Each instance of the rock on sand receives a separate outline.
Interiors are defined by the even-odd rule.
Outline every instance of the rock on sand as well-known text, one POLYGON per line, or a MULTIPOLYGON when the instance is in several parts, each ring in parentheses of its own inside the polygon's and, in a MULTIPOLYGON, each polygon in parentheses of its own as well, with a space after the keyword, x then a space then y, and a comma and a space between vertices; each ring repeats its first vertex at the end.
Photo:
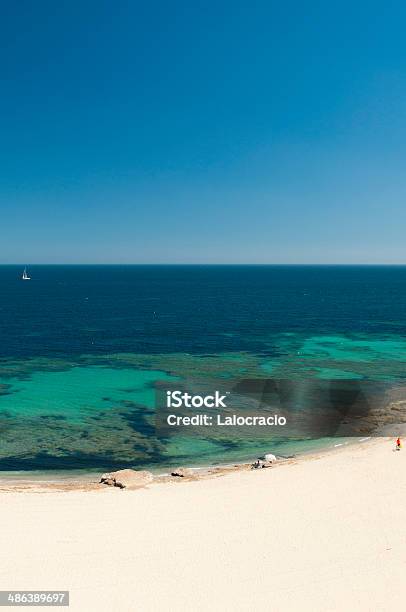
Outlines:
POLYGON ((152 482, 153 478, 152 472, 144 471, 138 471, 130 469, 124 469, 109 473, 103 474, 100 479, 100 483, 121 488, 132 489, 136 489, 144 486, 152 482))

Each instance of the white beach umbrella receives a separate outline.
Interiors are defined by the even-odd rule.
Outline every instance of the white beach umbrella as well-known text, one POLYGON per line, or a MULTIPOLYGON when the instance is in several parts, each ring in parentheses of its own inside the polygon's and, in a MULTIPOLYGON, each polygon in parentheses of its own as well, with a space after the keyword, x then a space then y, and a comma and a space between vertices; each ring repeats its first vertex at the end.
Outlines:
POLYGON ((275 461, 276 461, 276 456, 273 454, 269 453, 264 456, 265 461, 271 463, 275 461))

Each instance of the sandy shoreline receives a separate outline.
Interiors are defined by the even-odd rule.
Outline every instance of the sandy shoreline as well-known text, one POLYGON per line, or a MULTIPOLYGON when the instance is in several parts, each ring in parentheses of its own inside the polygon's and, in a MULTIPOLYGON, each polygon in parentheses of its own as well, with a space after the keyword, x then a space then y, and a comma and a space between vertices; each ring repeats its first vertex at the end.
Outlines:
MULTIPOLYGON (((100 471, 95 471, 77 474, 66 473, 60 472, 22 472, 18 473, 0 472, 0 491, 49 490, 63 490, 67 491, 80 490, 96 490, 100 488, 100 476, 104 473, 100 471)), ((273 464, 272 469, 300 461, 304 461, 316 458, 332 452, 337 452, 340 447, 345 448, 350 444, 357 444, 366 442, 371 443, 374 439, 370 437, 343 439, 337 438, 335 442, 326 446, 289 456, 277 456, 277 461, 273 464)), ((213 465, 181 466, 187 471, 193 473, 193 477, 188 476, 185 480, 197 480, 226 475, 235 472, 251 470, 252 462, 256 461, 257 457, 253 455, 251 462, 244 461, 240 462, 231 462, 213 465)), ((170 477, 172 472, 178 468, 174 466, 161 471, 150 472, 153 477, 153 485, 180 479, 170 477)))
POLYGON ((300 610, 322 611, 402 609, 406 596, 404 574, 406 567, 406 449, 395 453, 393 439, 377 439, 366 443, 341 447, 315 456, 292 461, 281 468, 249 471, 242 469, 219 478, 211 477, 191 481, 159 482, 135 491, 123 491, 109 487, 69 492, 37 489, 3 488, 1 492, 1 525, 0 542, 4 561, 0 577, 0 589, 70 589, 70 609, 84 611, 175 610, 300 610))

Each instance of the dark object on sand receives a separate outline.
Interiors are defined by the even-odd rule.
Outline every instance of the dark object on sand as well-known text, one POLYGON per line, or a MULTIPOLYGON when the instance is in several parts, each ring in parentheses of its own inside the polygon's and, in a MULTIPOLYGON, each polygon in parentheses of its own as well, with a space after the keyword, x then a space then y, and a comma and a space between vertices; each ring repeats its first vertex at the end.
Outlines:
POLYGON ((189 468, 179 467, 177 468, 176 468, 171 472, 171 476, 185 478, 195 478, 196 476, 196 472, 189 468))

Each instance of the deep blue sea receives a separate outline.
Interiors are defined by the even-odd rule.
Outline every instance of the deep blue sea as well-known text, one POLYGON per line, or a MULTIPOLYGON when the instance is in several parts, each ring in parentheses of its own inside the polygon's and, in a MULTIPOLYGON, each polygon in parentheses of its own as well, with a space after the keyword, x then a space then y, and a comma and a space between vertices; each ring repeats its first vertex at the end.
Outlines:
MULTIPOLYGON (((248 377, 286 378, 298 385, 309 379, 382 381, 395 387, 404 384, 406 353, 406 266, 177 266, 29 265, 30 281, 21 281, 22 266, 0 266, 0 470, 84 470, 136 467, 164 468, 176 464, 205 464, 240 460, 274 448, 272 438, 255 440, 173 436, 169 441, 156 435, 154 427, 154 385, 160 381, 205 380, 212 381, 248 377)), ((292 452, 307 445, 298 441, 285 443, 284 452, 292 452)))

